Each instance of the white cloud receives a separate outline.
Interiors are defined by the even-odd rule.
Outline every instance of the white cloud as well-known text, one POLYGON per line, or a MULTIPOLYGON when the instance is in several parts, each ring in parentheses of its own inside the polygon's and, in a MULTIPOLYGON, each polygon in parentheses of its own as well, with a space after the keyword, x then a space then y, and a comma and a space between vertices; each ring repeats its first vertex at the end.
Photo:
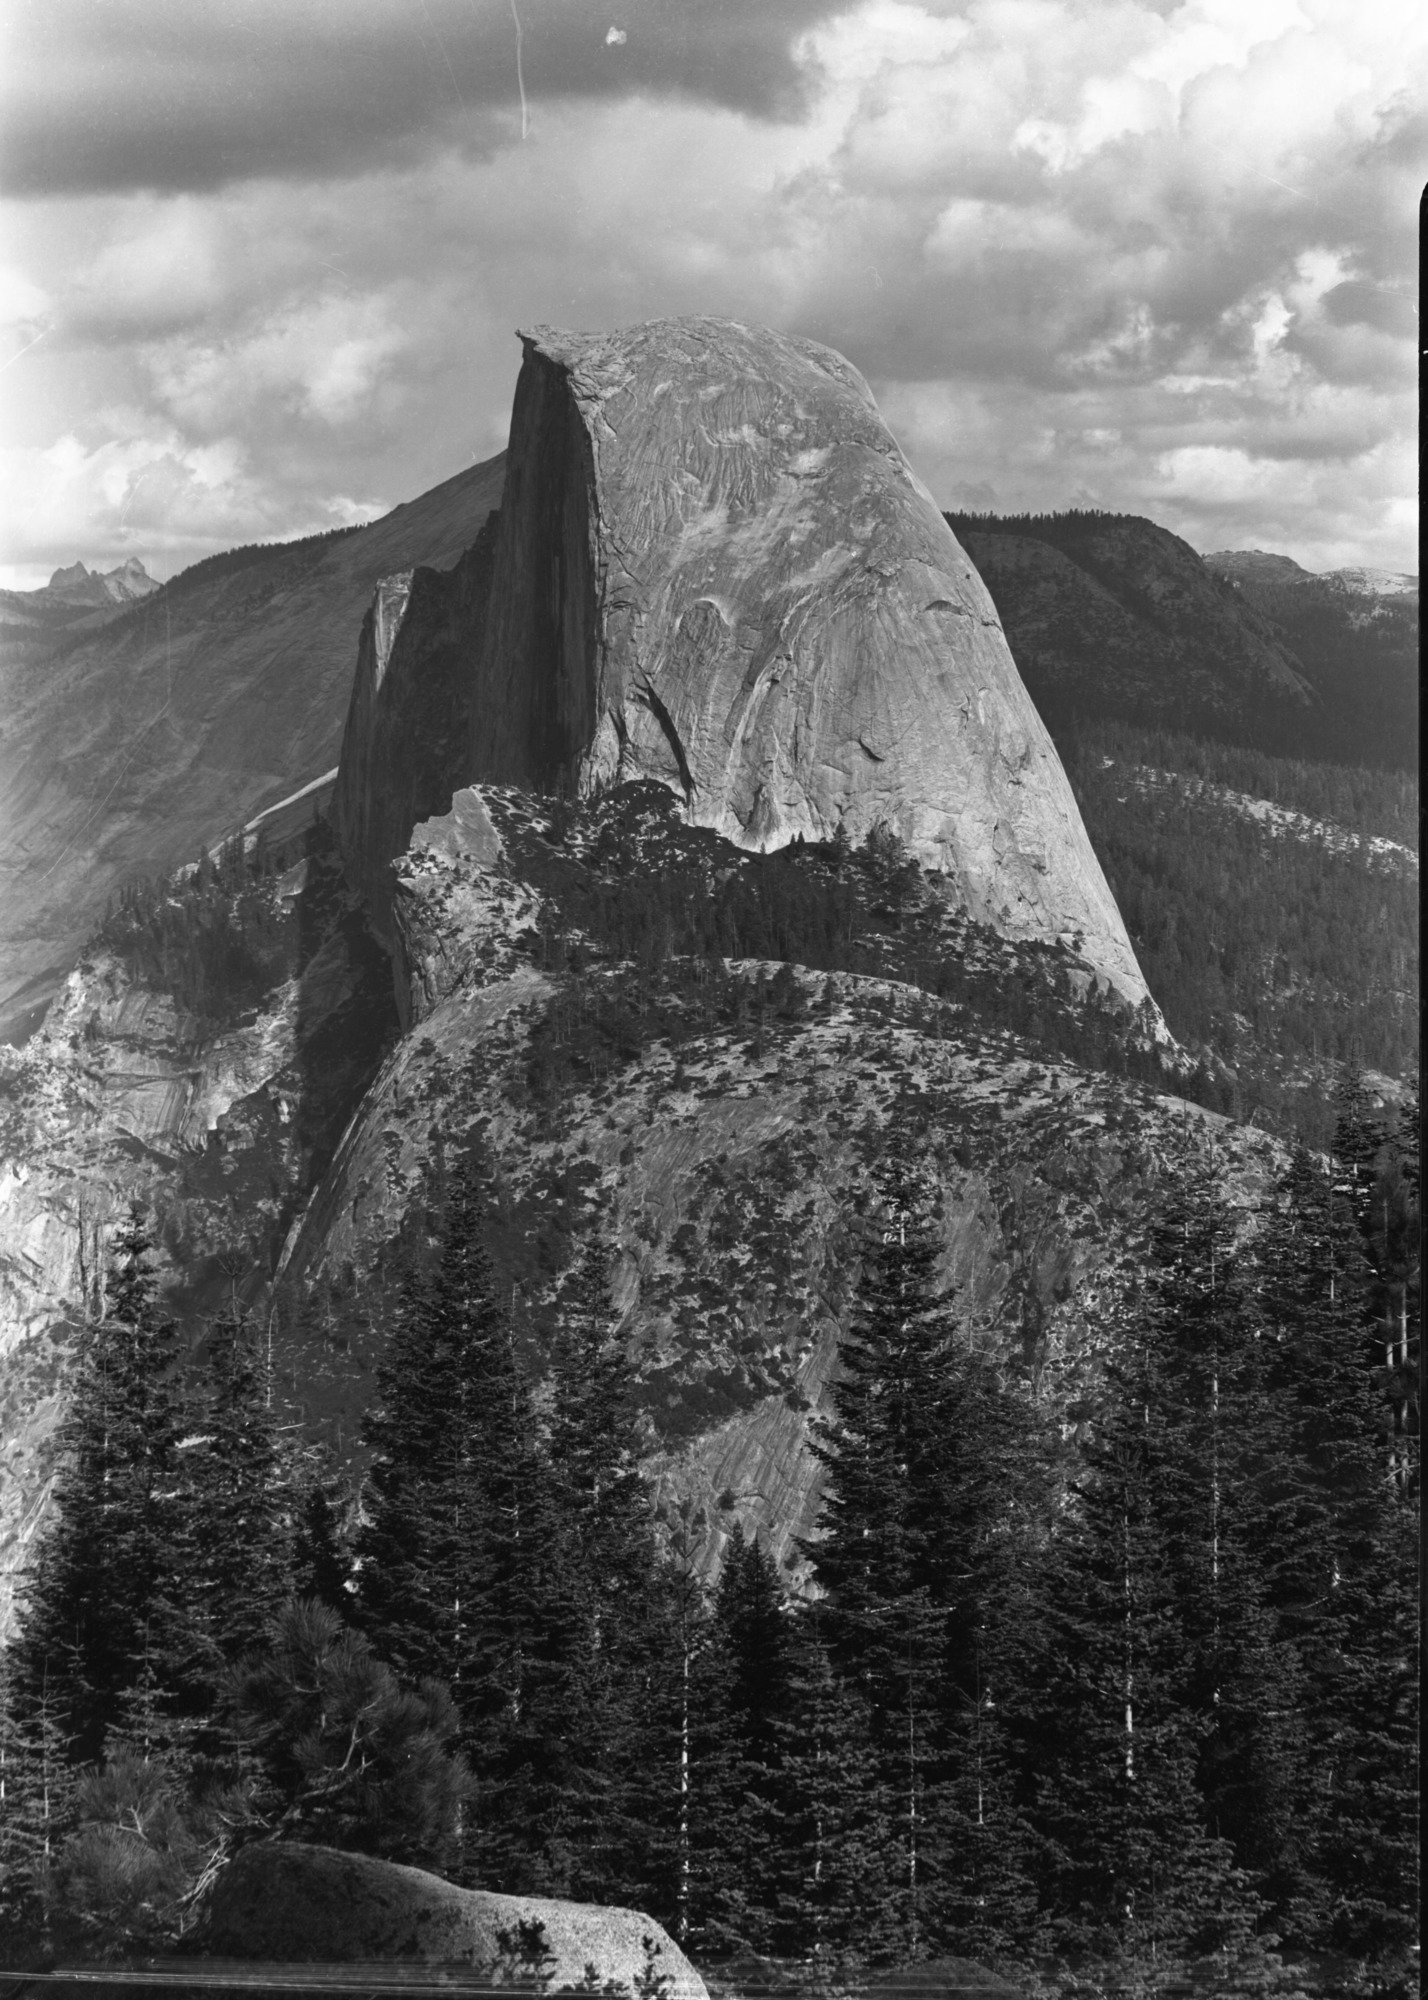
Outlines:
POLYGON ((0 451, 0 544, 9 556, 7 588, 36 588, 61 563, 80 559, 102 569, 137 554, 162 578, 212 548, 293 535, 369 517, 375 509, 341 496, 314 501, 296 518, 286 495, 276 510, 268 483, 252 468, 243 444, 231 435, 197 446, 172 427, 155 426, 138 410, 110 409, 97 418, 90 438, 66 431, 47 448, 13 447, 0 451))
POLYGON ((291 301, 249 328, 217 339, 175 339, 155 349, 149 361, 157 399, 174 418, 199 433, 220 430, 241 422, 297 418, 336 427, 369 415, 389 364, 407 343, 402 331, 392 324, 383 298, 328 296, 309 301, 291 301))

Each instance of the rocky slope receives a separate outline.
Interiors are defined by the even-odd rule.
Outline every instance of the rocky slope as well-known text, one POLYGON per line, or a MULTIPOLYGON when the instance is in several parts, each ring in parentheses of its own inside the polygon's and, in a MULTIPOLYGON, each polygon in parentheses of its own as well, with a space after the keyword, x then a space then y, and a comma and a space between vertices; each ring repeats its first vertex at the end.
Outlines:
POLYGON ((0 1049, 0 1550, 0 1631, 10 1614, 9 1583, 42 1513, 77 1328, 102 1288, 106 1242, 132 1200, 161 1218, 172 1308, 194 1329, 232 1290, 257 1298, 274 1267, 290 1218, 331 1155, 343 1124, 370 1078, 393 1026, 386 958, 374 945, 329 858, 299 855, 271 887, 286 936, 269 991, 225 1022, 198 1021, 167 991, 139 977, 121 949, 97 947, 79 963, 24 1050, 0 1049))
POLYGON ((0 1041, 23 1037, 60 983, 117 885, 138 872, 169 870, 261 808, 336 765, 351 681, 354 639, 379 577, 417 563, 447 568, 459 560, 500 498, 504 462, 498 458, 464 472, 363 530, 287 547, 252 549, 202 563, 92 631, 45 650, 0 651, 0 704, 7 724, 0 738, 0 1041))
MULTIPOLYGON (((853 908, 844 939, 822 956, 869 969, 834 973, 731 957, 716 971, 693 955, 635 967, 614 941, 618 900, 664 878, 687 906, 700 870, 727 895, 732 870, 749 893, 775 859, 746 856, 718 836, 692 836, 649 785, 624 788, 576 814, 554 842, 538 801, 506 788, 468 788, 418 833, 397 871, 398 928, 411 1028, 389 1055, 289 1241, 277 1282, 287 1326, 323 1327, 371 1376, 402 1218, 419 1206, 435 1136, 478 1143, 490 1177, 492 1258, 533 1368, 539 1372, 574 1258, 593 1239, 608 1268, 612 1316, 645 1404, 650 1472, 667 1506, 685 1502, 702 1525, 710 1564, 736 1520, 763 1529, 781 1561, 814 1523, 819 1483, 806 1444, 811 1413, 822 1406, 855 1281, 857 1216, 895 1120, 910 1118, 935 1186, 944 1281, 958 1292, 968 1331, 1035 1395, 1068 1412, 1093 1390, 1100 1349, 1097 1304, 1134 1261, 1148 1200, 1213 1144, 1229 1180, 1252 1185, 1273 1153, 1269 1143, 1162 1092, 1091 1070, 998 1028, 983 1000, 1002 978, 1041 989, 1045 1010, 1096 1011, 1092 974, 1067 954, 1037 954, 969 924, 913 979, 876 976, 880 956, 906 973, 907 932, 937 935, 936 879, 912 870, 893 925, 886 882, 853 908), (978 989, 960 1003, 934 997, 948 961, 978 989)), ((805 851, 806 894, 837 896, 839 862, 805 851)), ((337 1423, 310 1400, 308 1419, 337 1423)))
POLYGON ((948 517, 994 597, 1022 677, 1053 731, 1077 717, 1108 717, 1274 743, 1302 732, 1314 713, 1316 699, 1299 662, 1271 622, 1224 587, 1186 542, 1146 519, 1089 512, 1027 517, 948 517))

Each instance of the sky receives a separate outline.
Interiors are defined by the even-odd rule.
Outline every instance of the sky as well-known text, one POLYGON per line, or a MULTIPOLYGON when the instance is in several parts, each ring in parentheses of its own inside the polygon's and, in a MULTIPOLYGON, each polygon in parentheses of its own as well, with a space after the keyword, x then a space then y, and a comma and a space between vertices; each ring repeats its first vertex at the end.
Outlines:
POLYGON ((0 0, 0 586, 34 588, 76 558, 102 570, 135 555, 161 579, 214 550, 367 520, 504 447, 523 327, 603 328, 691 312, 765 323, 834 345, 864 373, 909 459, 945 508, 1001 512, 1092 506, 1149 515, 1203 550, 1261 547, 1320 570, 1349 564, 1416 570, 1416 216, 1428 164, 1428 8, 1404 0, 0 0))

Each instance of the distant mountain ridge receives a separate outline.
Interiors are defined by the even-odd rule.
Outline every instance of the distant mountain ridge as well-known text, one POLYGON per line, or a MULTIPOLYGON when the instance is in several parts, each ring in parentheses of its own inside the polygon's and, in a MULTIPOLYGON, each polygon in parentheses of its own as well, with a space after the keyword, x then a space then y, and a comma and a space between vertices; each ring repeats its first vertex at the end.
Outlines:
POLYGON ((1324 572, 1309 571, 1289 557, 1258 550, 1229 550, 1207 553, 1202 560, 1212 572, 1236 584, 1306 588, 1327 587, 1353 595, 1374 598, 1419 600, 1419 578, 1416 574, 1369 567, 1347 567, 1324 572))
POLYGON ((1409 771, 1417 768, 1419 659, 1419 579, 1411 574, 1355 566, 1317 574, 1280 555, 1251 550, 1214 552, 1205 557, 1205 566, 1245 605, 1271 622, 1293 651, 1318 699, 1318 722, 1303 746, 1330 761, 1409 771))
POLYGON ((60 599, 68 603, 128 603, 148 595, 162 586, 149 575, 140 559, 132 557, 108 572, 90 571, 82 561, 55 570, 48 585, 32 595, 60 599))
POLYGON ((1318 704, 1300 663, 1273 624, 1219 581, 1187 542, 1146 518, 1092 511, 1007 517, 955 514, 946 516, 993 595, 1023 680, 1052 730, 1074 719, 1106 718, 1224 735, 1236 740, 1270 743, 1303 730, 1318 704))
POLYGON ((211 557, 132 601, 76 606, 37 591, 0 597, 0 708, 7 724, 0 745, 0 1040, 24 1038, 121 884, 135 875, 167 870, 335 766, 363 615, 379 578, 419 562, 438 568, 454 565, 500 500, 505 459, 498 457, 463 471, 367 527, 211 557))
POLYGON ((947 519, 991 590, 1023 679, 1053 732, 1079 721, 1107 721, 1184 732, 1274 754, 1399 770, 1415 767, 1417 736, 1417 581, 1390 571, 1344 570, 1317 577, 1286 558, 1255 550, 1202 557, 1179 537, 1143 517, 1073 509, 1059 514, 1008 516, 949 514, 947 519))

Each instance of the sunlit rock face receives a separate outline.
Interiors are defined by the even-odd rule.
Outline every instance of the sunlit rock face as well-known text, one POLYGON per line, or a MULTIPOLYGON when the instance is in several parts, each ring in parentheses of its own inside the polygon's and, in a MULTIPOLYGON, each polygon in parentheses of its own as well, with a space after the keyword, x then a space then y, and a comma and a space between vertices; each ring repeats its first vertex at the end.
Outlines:
POLYGON ((655 321, 613 334, 524 333, 489 603, 477 651, 467 764, 471 779, 581 790, 637 777, 658 778, 683 795, 690 819, 753 849, 831 836, 841 823, 855 843, 882 821, 979 917, 1012 937, 1082 932, 1087 957, 1134 1001, 1146 986, 1050 740, 1018 675, 990 595, 882 420, 863 377, 832 349, 760 328, 705 318, 655 321))

